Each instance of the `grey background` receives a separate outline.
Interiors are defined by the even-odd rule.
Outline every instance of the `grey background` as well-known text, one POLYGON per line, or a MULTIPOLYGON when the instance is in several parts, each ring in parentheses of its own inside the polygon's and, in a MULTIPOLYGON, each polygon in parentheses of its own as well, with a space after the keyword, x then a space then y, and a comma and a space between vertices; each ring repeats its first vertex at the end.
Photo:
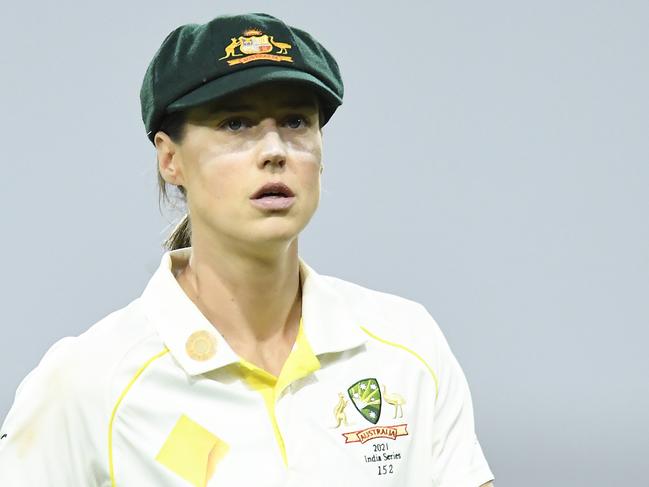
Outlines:
POLYGON ((318 271, 423 302, 442 327, 469 380, 473 394, 477 432, 500 487, 527 486, 649 485, 646 474, 649 400, 647 344, 649 319, 648 133, 649 123, 649 4, 645 1, 563 1, 273 2, 83 1, 3 3, 0 134, 3 162, 1 251, 3 255, 0 416, 6 415, 19 382, 58 338, 80 333, 102 317, 138 296, 160 261, 161 243, 178 213, 158 213, 154 154, 140 120, 138 92, 146 65, 166 34, 181 23, 206 21, 219 13, 266 11, 315 34, 339 60, 346 84, 346 102, 325 130, 325 167, 321 208, 300 238, 300 254, 318 271))

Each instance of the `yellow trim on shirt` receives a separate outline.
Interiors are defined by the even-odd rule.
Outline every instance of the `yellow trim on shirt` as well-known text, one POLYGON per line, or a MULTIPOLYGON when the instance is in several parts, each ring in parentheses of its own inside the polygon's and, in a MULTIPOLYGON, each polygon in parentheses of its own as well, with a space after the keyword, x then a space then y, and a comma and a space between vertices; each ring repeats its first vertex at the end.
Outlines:
POLYGON ((416 352, 405 346, 397 343, 386 340, 374 334, 362 326, 359 327, 369 336, 380 342, 403 350, 409 353, 418 359, 427 368, 431 375, 435 383, 436 391, 436 398, 437 400, 439 385, 437 376, 430 365, 418 354, 416 352))
POLYGON ((113 453, 113 425, 118 408, 130 389, 141 375, 151 363, 168 353, 170 350, 166 349, 152 357, 142 365, 132 378, 119 397, 114 407, 109 422, 108 441, 109 471, 111 483, 111 487, 115 487, 116 485, 114 474, 113 453))
POLYGON ((285 466, 288 466, 288 462, 285 444, 277 420, 275 412, 275 403, 285 388, 295 381, 307 376, 320 368, 320 363, 307 340, 303 330, 302 318, 300 318, 299 329, 295 344, 278 377, 241 358, 240 363, 244 379, 250 387, 261 394, 265 404, 273 429, 276 440, 285 466))

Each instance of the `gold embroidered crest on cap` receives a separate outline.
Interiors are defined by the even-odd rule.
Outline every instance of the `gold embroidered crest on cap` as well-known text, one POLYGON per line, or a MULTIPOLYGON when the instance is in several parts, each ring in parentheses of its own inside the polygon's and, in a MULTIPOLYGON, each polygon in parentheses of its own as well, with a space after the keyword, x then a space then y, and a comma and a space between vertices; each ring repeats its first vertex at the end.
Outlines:
POLYGON ((274 36, 266 34, 257 29, 248 29, 240 36, 236 38, 232 36, 230 44, 225 47, 225 56, 219 59, 222 60, 232 57, 241 57, 238 59, 232 59, 227 61, 230 66, 247 63, 251 61, 260 60, 268 60, 280 62, 293 62, 292 57, 284 54, 288 54, 288 49, 292 48, 291 44, 275 41, 274 36), (271 52, 276 48, 275 54, 271 52))
POLYGON ((192 333, 186 341, 186 351, 188 356, 194 360, 203 361, 211 359, 216 354, 216 340, 214 336, 207 331, 203 330, 192 333))

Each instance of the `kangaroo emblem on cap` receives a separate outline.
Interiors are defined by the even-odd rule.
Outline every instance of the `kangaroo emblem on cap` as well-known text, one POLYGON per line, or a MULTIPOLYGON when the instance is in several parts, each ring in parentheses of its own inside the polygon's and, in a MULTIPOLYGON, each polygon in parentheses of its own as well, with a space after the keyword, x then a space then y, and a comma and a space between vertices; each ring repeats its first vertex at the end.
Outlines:
POLYGON ((226 54, 218 60, 225 60, 232 57, 241 57, 238 59, 229 59, 227 62, 229 66, 246 63, 257 60, 269 60, 279 62, 293 62, 292 57, 287 55, 288 49, 292 49, 292 45, 284 42, 275 41, 274 36, 270 36, 257 29, 247 29, 239 38, 232 37, 230 43, 224 49, 226 54), (272 52, 275 47, 278 49, 274 55, 272 52))
POLYGON ((221 60, 225 59, 231 56, 240 56, 243 54, 237 54, 235 51, 236 47, 240 47, 240 40, 236 38, 231 38, 231 42, 225 49, 225 51, 226 55, 219 60, 221 60))

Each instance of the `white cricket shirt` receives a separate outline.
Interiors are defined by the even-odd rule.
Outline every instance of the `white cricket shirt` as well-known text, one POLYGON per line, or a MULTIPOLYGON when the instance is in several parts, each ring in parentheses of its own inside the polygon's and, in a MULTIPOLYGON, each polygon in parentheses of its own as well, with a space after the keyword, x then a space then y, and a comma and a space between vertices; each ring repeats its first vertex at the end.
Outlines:
POLYGON ((166 252, 141 296, 99 321, 79 337, 68 337, 57 342, 19 386, 16 399, 0 431, 0 486, 17 487, 129 487, 398 486, 477 487, 493 478, 475 434, 471 397, 465 377, 435 321, 421 304, 394 295, 379 292, 333 277, 318 274, 300 258, 300 277, 302 281, 302 314, 297 341, 278 378, 241 359, 182 290, 173 273, 178 261, 188 259, 192 248, 166 252))

